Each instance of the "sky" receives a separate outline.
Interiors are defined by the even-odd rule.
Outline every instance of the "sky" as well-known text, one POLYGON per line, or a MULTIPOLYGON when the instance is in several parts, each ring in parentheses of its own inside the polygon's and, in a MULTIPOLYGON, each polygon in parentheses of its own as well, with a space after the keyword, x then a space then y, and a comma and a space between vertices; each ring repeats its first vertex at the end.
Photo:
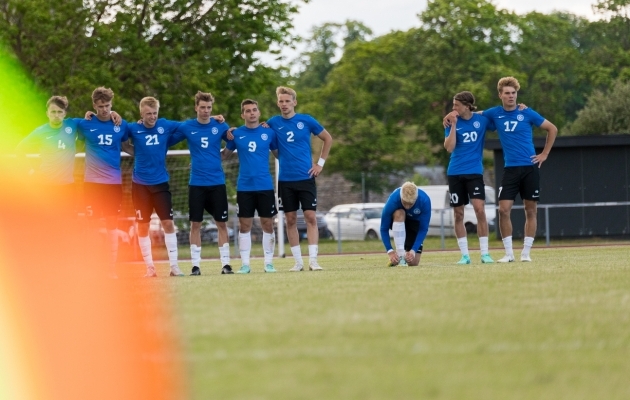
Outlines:
MULTIPOLYGON (((425 10, 427 4, 426 0, 312 0, 307 4, 301 4, 298 15, 294 18, 295 33, 302 37, 308 37, 313 27, 328 22, 344 22, 349 19, 356 20, 366 25, 373 31, 375 36, 380 36, 395 30, 406 30, 419 26, 418 14, 425 10)), ((599 18, 593 12, 591 6, 598 0, 494 0, 494 4, 501 9, 506 9, 521 14, 536 11, 544 13, 549 13, 555 10, 566 11, 592 19, 599 18)), ((285 48, 282 54, 289 59, 296 58, 300 50, 292 50, 285 48)))

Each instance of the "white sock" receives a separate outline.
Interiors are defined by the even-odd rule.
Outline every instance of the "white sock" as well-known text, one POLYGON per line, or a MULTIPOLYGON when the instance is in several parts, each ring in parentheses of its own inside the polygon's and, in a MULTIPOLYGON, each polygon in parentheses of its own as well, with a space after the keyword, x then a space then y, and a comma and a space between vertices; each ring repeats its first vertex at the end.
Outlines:
POLYGON ((198 245, 191 244, 190 247, 191 260, 192 266, 200 267, 201 255, 201 246, 196 246, 198 245))
POLYGON ((238 235, 239 242, 239 246, 241 258, 242 265, 246 265, 249 266, 250 264, 251 240, 251 236, 250 232, 244 233, 239 232, 239 237, 238 235))
POLYGON ((152 258, 151 245, 151 241, 149 236, 143 237, 139 236, 138 241, 141 253, 146 266, 148 267, 152 267, 154 266, 152 258))
POLYGON ((164 237, 165 245, 167 249, 170 267, 174 267, 178 266, 178 250, 176 233, 165 233, 164 237))
POLYGON ((406 235, 405 226, 404 222, 393 222, 392 227, 394 242, 396 249, 398 257, 404 257, 405 253, 404 248, 405 237, 406 235))
POLYGON ((504 246, 506 254, 506 255, 513 256, 512 237, 513 236, 509 236, 502 239, 504 246))
POLYGON ((522 255, 527 256, 529 255, 532 245, 533 247, 534 238, 532 237, 525 237, 524 240, 524 247, 522 253, 522 255))
POLYGON ((118 235, 117 230, 108 230, 108 239, 110 251, 110 264, 113 269, 115 269, 118 253, 118 235))
POLYGON ((229 243, 225 243, 223 246, 219 247, 220 257, 222 266, 224 266, 230 264, 230 254, 229 243))
POLYGON ((264 265, 272 264, 273 260, 275 243, 275 236, 273 232, 269 233, 263 232, 262 242, 264 253, 264 265))
POLYGON ((458 238, 457 241, 460 251, 462 255, 468 255, 469 253, 468 248, 467 237, 461 237, 463 238, 458 238))
POLYGON ((299 245, 291 247, 291 251, 294 258, 296 262, 296 264, 303 265, 303 261, 301 251, 301 249, 299 245))
POLYGON ((310 245, 309 243, 308 247, 309 255, 309 262, 314 261, 312 262, 317 262, 318 249, 318 245, 310 245))
POLYGON ((488 254, 489 252, 488 237, 486 236, 482 237, 479 237, 480 249, 480 251, 481 255, 488 254))

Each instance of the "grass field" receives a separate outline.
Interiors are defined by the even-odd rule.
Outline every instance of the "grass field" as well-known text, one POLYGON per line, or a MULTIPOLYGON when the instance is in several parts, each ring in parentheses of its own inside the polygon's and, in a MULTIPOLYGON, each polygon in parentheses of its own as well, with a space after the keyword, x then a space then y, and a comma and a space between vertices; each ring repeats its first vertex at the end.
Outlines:
MULTIPOLYGON (((290 258, 276 260, 277 274, 262 274, 262 259, 253 259, 251 275, 218 276, 218 261, 205 261, 201 270, 208 273, 199 277, 167 278, 168 266, 160 263, 156 280, 138 280, 139 290, 157 290, 161 296, 174 301, 192 398, 201 399, 630 399, 630 267, 628 246, 570 248, 533 248, 531 263, 480 265, 477 252, 472 252, 473 265, 456 267, 458 252, 425 252, 419 267, 385 268, 386 255, 321 256, 319 261, 326 271, 292 273, 287 271, 292 265, 290 258)), ((134 263, 133 274, 140 275, 145 267, 134 263)), ((189 272, 190 265, 184 262, 181 269, 189 272)))

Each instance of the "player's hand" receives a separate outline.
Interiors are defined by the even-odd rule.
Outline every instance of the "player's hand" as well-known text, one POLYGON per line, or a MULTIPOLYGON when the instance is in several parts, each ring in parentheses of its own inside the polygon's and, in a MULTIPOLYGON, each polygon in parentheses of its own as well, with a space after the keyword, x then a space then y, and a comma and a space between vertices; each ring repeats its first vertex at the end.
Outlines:
POLYGON ((234 140, 234 136, 233 131, 238 128, 234 127, 230 127, 227 132, 227 134, 226 136, 229 141, 234 140))
POLYGON ((113 122, 115 126, 120 126, 122 122, 122 118, 117 112, 113 111, 111 111, 110 114, 113 122))
POLYGON ((138 123, 136 124, 143 125, 143 120, 141 119, 140 119, 136 122, 138 123))
POLYGON ((85 115, 84 119, 89 120, 91 120, 92 116, 95 115, 92 111, 87 111, 85 115))
POLYGON ((308 170, 309 176, 313 177, 317 177, 321 172, 323 168, 324 167, 317 165, 319 164, 313 164, 312 168, 308 170))
POLYGON ((456 111, 452 111, 443 118, 443 127, 446 128, 450 127, 456 120, 459 115, 456 111))
POLYGON ((267 121, 262 121, 264 122, 259 122, 261 123, 259 124, 265 128, 270 128, 270 126, 265 122, 267 121))
POLYGON ((412 250, 406 252, 405 257, 405 261, 406 259, 407 263, 411 263, 415 260, 416 252, 412 250))
POLYGON ((390 251, 388 254, 391 264, 394 265, 398 264, 400 260, 398 256, 396 251, 390 251))
POLYGON ((518 110, 521 111, 528 108, 524 103, 519 103, 518 106, 518 110))
POLYGON ((215 116, 211 116, 211 118, 216 120, 216 121, 220 123, 224 123, 225 122, 225 118, 221 115, 217 115, 215 116))
POLYGON ((540 154, 533 156, 531 156, 532 162, 533 164, 537 164, 539 168, 540 168, 542 164, 548 157, 549 156, 543 153, 540 153, 540 154))

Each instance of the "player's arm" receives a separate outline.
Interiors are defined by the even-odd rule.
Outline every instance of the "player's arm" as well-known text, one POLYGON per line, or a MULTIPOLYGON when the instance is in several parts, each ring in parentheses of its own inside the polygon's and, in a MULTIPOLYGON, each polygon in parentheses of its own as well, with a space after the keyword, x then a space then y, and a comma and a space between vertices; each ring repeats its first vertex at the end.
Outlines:
POLYGON ((233 155, 234 150, 231 150, 226 147, 225 147, 220 151, 221 155, 221 160, 224 161, 231 157, 232 153, 233 155))
POLYGON ((558 130, 554 124, 549 121, 545 119, 539 127, 547 131, 547 136, 545 146, 542 152, 539 154, 531 157, 533 164, 537 164, 540 169, 543 162, 546 161, 557 136, 558 130))
POLYGON ((325 129, 316 136, 323 141, 323 145, 318 162, 313 164, 313 165, 309 171, 309 176, 317 177, 321 172, 323 168, 325 161, 329 154, 333 141, 332 137, 328 131, 325 129))
POLYGON ((276 159, 278 159, 278 150, 276 149, 274 150, 270 150, 272 154, 273 154, 276 159))
POLYGON ((388 255, 393 249, 391 243, 389 232, 389 228, 392 223, 392 217, 395 210, 395 206, 393 206, 391 195, 384 207, 382 212, 380 229, 382 242, 388 255))
POLYGON ((131 139, 127 139, 127 140, 122 142, 121 145, 122 150, 128 154, 132 156, 134 156, 134 147, 131 139))
POLYGON ((220 114, 215 116, 211 116, 209 117, 215 120, 219 123, 224 123, 225 121, 225 119, 222 114, 221 116, 220 114))
POLYGON ((453 118, 450 128, 446 128, 446 132, 447 130, 449 132, 445 139, 444 144, 444 146, 448 153, 452 153, 454 150, 456 146, 456 132, 457 118, 453 118))
POLYGON ((446 115, 443 119, 443 127, 446 128, 450 127, 453 122, 453 119, 456 119, 459 114, 455 111, 451 111, 450 113, 446 115))
POLYGON ((23 139, 19 143, 16 147, 14 152, 20 161, 21 162, 25 160, 25 168, 29 171, 24 171, 30 174, 34 172, 37 165, 36 159, 32 157, 27 157, 27 154, 34 154, 38 152, 38 148, 41 144, 42 135, 36 129, 23 139))

